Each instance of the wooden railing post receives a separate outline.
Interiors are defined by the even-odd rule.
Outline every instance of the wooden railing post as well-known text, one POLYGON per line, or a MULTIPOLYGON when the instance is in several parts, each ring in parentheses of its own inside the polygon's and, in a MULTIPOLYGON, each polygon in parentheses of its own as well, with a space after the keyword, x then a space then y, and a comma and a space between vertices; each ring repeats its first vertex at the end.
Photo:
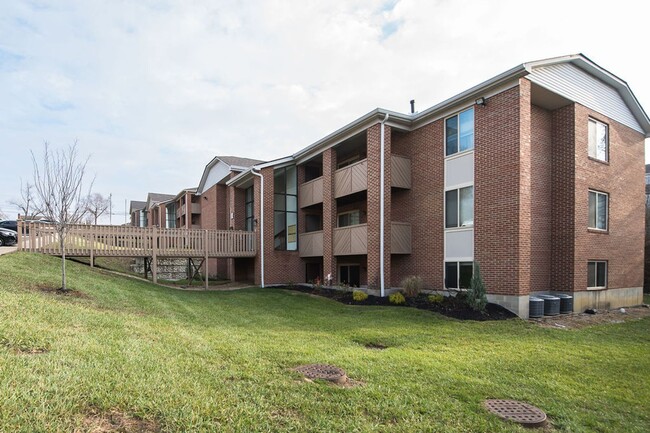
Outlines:
POLYGON ((208 230, 204 230, 204 259, 205 281, 205 290, 209 289, 208 288, 208 269, 209 271, 208 264, 209 253, 208 242, 208 230))
POLYGON ((17 235, 17 245, 18 245, 17 249, 18 251, 22 251, 22 238, 23 226, 23 222, 22 220, 18 220, 17 235))
POLYGON ((151 238, 152 242, 152 268, 153 282, 157 284, 157 258, 158 248, 157 243, 158 243, 156 227, 153 227, 152 232, 151 238))

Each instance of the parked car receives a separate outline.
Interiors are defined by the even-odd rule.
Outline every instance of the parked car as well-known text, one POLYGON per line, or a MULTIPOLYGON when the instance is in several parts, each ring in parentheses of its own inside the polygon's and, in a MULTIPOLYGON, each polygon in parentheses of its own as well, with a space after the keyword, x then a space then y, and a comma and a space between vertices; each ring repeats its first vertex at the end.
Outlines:
POLYGON ((2 220, 4 221, 0 221, 0 228, 3 228, 15 231, 17 231, 17 221, 15 220, 2 220))
POLYGON ((15 245, 17 242, 17 233, 16 231, 5 228, 0 228, 0 246, 11 245, 15 245))

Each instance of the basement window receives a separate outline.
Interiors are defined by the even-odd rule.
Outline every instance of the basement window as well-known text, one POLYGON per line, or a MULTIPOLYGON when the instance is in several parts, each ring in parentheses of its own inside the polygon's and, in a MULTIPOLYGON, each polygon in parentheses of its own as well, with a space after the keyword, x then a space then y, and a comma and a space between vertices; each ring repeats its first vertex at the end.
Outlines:
POLYGON ((588 261, 588 289, 601 289, 606 288, 607 284, 607 261, 588 261))

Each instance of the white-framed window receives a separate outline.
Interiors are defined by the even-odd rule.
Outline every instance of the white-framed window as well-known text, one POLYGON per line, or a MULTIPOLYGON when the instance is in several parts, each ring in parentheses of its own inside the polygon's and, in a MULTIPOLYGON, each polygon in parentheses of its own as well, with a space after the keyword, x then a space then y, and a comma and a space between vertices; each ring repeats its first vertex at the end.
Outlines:
POLYGON ((445 262, 445 288, 468 288, 473 274, 473 262, 445 262))
POLYGON ((474 206, 474 187, 472 186, 445 191, 445 228, 453 228, 458 227, 473 226, 474 206))
POLYGON ((354 210, 352 211, 344 212, 337 214, 337 227, 345 227, 360 224, 360 210, 354 210))
POLYGON ((445 122, 445 147, 446 157, 456 153, 466 151, 474 148, 474 109, 470 108, 446 119, 445 122))
POLYGON ((587 287, 591 289, 606 288, 607 286, 607 261, 601 261, 595 260, 593 261, 588 261, 588 278, 587 287))
POLYGON ((589 220, 588 227, 592 229, 604 230, 608 230, 608 195, 609 194, 597 191, 589 190, 589 220))
POLYGON ((588 156, 606 162, 608 161, 608 148, 609 142, 608 125, 594 119, 589 119, 588 128, 588 156))

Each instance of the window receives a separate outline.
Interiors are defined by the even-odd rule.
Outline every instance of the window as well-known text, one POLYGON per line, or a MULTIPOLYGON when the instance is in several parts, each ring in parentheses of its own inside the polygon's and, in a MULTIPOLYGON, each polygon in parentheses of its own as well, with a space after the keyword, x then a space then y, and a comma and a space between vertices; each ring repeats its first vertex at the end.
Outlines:
POLYGON ((473 273, 473 262, 445 262, 445 288, 469 288, 470 281, 473 273))
POLYGON ((166 205, 166 228, 175 228, 176 226, 176 204, 174 203, 170 203, 166 205))
POLYGON ((277 250, 284 250, 293 251, 297 250, 297 179, 295 166, 281 168, 274 170, 274 248, 277 250))
POLYGON ((253 187, 250 187, 245 190, 245 231, 253 231, 253 187))
POLYGON ((645 183, 646 185, 650 184, 650 174, 646 173, 645 176, 645 183))
POLYGON ((588 261, 588 288, 605 288, 607 284, 607 261, 588 261))
POLYGON ((311 232, 318 231, 322 230, 322 215, 318 214, 305 214, 305 232, 311 232))
POLYGON ((360 287, 360 265, 341 265, 339 268, 339 283, 347 285, 351 287, 360 287))
POLYGON ((474 108, 469 109, 451 117, 446 119, 445 124, 446 155, 448 156, 460 152, 466 151, 474 148, 474 108))
POLYGON ((603 161, 608 161, 608 125, 593 119, 589 119, 588 130, 588 156, 603 161))
POLYGON ((338 214, 338 223, 337 227, 345 227, 360 224, 360 210, 353 210, 355 211, 346 212, 338 214))
POLYGON ((140 227, 147 227, 148 225, 147 215, 147 211, 143 209, 143 210, 140 211, 140 227))
POLYGON ((608 195, 605 193, 594 191, 589 191, 589 222, 588 227, 593 229, 604 230, 608 230, 608 195))
POLYGON ((469 226, 473 225, 473 217, 474 195, 473 186, 446 191, 445 196, 445 227, 449 228, 469 226))

